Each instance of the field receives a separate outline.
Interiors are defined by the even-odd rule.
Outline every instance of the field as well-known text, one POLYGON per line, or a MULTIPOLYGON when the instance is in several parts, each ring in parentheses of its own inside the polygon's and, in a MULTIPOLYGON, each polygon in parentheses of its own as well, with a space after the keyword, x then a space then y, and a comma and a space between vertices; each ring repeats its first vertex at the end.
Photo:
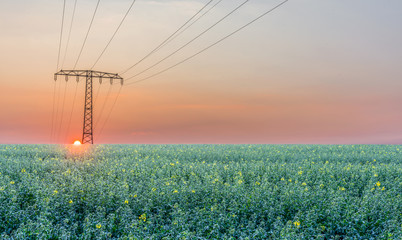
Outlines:
POLYGON ((0 239, 7 239, 402 239, 402 146, 394 145, 96 145, 91 148, 70 146, 32 145, 0 145, 0 239))

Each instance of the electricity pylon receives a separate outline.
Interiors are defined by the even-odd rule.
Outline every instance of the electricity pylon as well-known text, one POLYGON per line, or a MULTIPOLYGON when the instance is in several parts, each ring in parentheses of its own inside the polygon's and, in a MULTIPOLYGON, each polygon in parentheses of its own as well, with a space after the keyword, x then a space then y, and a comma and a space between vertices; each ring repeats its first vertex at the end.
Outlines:
POLYGON ((85 143, 93 144, 93 86, 93 79, 98 77, 100 85, 102 83, 102 79, 110 79, 110 84, 113 84, 113 80, 120 80, 121 85, 123 85, 123 78, 118 75, 118 74, 102 72, 89 70, 61 70, 54 74, 54 80, 57 81, 57 76, 65 76, 65 80, 68 81, 68 77, 76 77, 76 81, 79 83, 80 77, 85 77, 86 81, 85 96, 84 117, 83 130, 82 140, 82 144, 87 144, 85 143))

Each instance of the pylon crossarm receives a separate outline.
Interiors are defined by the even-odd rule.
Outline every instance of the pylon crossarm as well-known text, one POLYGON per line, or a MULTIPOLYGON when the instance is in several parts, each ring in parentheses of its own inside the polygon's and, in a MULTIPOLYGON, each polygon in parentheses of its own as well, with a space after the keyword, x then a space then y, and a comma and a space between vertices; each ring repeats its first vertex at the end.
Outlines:
POLYGON ((116 73, 110 73, 97 71, 89 70, 60 70, 59 72, 55 73, 55 78, 56 80, 57 76, 67 76, 86 77, 92 75, 93 78, 105 78, 122 80, 123 78, 116 73))

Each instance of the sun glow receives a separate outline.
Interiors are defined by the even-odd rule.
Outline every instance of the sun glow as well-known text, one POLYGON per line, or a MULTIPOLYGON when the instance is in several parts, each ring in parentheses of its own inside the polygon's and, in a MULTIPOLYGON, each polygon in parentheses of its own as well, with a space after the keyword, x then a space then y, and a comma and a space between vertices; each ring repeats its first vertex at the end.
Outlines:
POLYGON ((77 161, 85 159, 86 157, 90 155, 90 151, 92 146, 91 144, 83 144, 78 140, 76 140, 72 143, 74 144, 68 144, 66 145, 67 153, 67 159, 70 159, 74 161, 77 161))

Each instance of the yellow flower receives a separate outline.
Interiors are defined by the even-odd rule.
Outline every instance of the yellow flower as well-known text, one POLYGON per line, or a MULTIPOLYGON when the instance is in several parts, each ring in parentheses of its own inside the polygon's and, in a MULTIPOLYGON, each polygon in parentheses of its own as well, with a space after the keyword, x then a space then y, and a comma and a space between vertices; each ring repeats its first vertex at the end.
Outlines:
POLYGON ((58 193, 58 192, 59 191, 55 190, 53 191, 54 195, 58 193))
POLYGON ((152 188, 152 191, 156 191, 156 188, 152 188))
POLYGON ((126 201, 123 203, 128 204, 129 203, 128 200, 124 200, 126 201))
POLYGON ((325 186, 322 184, 320 184, 320 188, 323 188, 325 186))
POLYGON ((374 177, 378 177, 378 174, 376 173, 375 172, 374 177))
POLYGON ((255 185, 260 185, 260 182, 256 181, 255 185))
POLYGON ((145 223, 146 219, 146 214, 145 213, 141 215, 140 215, 139 219, 144 221, 145 223))
POLYGON ((238 184, 242 184, 244 182, 242 180, 238 180, 238 184))
POLYGON ((192 190, 192 193, 195 193, 195 190, 192 190))
POLYGON ((24 173, 27 171, 24 169, 22 169, 21 172, 24 173))
POLYGON ((69 204, 72 204, 74 202, 71 200, 70 199, 69 204))
POLYGON ((281 179, 281 181, 284 181, 285 180, 283 176, 281 179))
POLYGON ((133 198, 137 198, 137 194, 136 193, 133 197, 133 198))
POLYGON ((303 174, 303 171, 299 171, 298 174, 301 175, 303 174))
POLYGON ((174 163, 170 163, 171 167, 172 166, 176 165, 174 163))
POLYGON ((98 229, 102 227, 102 225, 101 224, 97 224, 96 227, 97 229, 98 227, 98 229))
POLYGON ((11 181, 10 184, 15 184, 15 182, 13 181, 11 181))
POLYGON ((294 225, 297 227, 301 226, 300 225, 300 221, 298 220, 294 222, 294 225))
POLYGON ((173 193, 178 193, 178 190, 174 190, 173 193))
POLYGON ((344 191, 345 191, 345 188, 343 187, 339 187, 339 190, 344 191))
POLYGON ((287 181, 292 182, 292 179, 290 179, 287 181))
POLYGON ((380 190, 384 191, 385 189, 385 187, 381 187, 383 188, 380 190))
POLYGON ((378 181, 376 184, 376 186, 380 187, 381 185, 382 184, 378 181))
POLYGON ((301 184, 304 186, 308 185, 304 182, 301 184))

